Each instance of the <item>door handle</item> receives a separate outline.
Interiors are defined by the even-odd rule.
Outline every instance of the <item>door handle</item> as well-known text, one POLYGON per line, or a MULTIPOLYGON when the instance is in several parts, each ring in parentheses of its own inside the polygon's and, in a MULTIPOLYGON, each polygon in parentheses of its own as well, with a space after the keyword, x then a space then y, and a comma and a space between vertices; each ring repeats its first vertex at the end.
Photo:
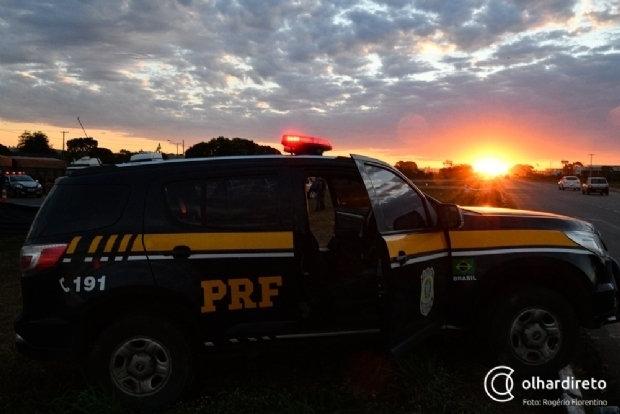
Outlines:
POLYGON ((399 251, 398 253, 397 262, 402 266, 406 263, 407 257, 406 253, 403 251, 399 251))
POLYGON ((191 249, 187 246, 175 246, 172 251, 172 254, 173 258, 178 259, 184 258, 187 259, 191 254, 191 249))

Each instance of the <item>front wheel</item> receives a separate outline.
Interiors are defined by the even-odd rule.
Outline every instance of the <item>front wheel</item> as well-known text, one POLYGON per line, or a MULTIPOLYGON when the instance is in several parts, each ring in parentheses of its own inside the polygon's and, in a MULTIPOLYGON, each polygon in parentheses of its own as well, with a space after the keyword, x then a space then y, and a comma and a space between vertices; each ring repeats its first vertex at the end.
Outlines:
POLYGON ((111 325, 100 334, 91 353, 89 363, 89 375, 92 382, 101 385, 125 406, 133 410, 150 412, 164 408, 179 397, 189 382, 192 375, 193 355, 192 348, 184 334, 168 321, 150 316, 133 316, 121 320, 111 325))
POLYGON ((556 375, 558 371, 569 363, 578 341, 579 333, 579 326, 574 311, 566 300, 561 296, 550 290, 542 288, 531 288, 511 295, 504 301, 492 323, 491 330, 491 349, 498 363, 512 368, 522 377, 536 376, 547 377, 556 375))

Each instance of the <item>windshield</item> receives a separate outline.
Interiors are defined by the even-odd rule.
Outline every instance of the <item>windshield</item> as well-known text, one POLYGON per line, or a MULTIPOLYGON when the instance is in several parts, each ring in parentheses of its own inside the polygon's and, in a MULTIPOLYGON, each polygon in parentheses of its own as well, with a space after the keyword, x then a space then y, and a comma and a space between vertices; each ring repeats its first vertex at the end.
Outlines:
POLYGON ((34 181, 30 176, 24 175, 15 175, 17 176, 12 176, 11 180, 13 181, 20 182, 29 182, 34 181))

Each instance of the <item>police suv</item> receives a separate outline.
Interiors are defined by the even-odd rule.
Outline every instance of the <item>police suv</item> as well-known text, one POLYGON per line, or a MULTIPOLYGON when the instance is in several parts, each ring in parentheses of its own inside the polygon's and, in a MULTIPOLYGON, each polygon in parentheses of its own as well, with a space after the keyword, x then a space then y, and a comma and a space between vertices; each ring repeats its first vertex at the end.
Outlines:
POLYGON ((579 326, 594 328, 617 321, 617 282, 620 272, 617 262, 611 258, 593 225, 573 218, 537 212, 443 204, 421 193, 404 175, 384 162, 362 156, 338 157, 316 156, 332 147, 327 141, 311 137, 283 136, 284 149, 299 156, 254 156, 175 160, 139 165, 104 166, 80 170, 58 181, 40 209, 21 251, 23 310, 15 322, 17 350, 31 357, 87 357, 91 380, 106 387, 130 408, 153 410, 174 401, 187 385, 199 350, 235 349, 267 342, 375 334, 382 336, 391 357, 406 353, 416 342, 441 327, 480 329, 496 362, 526 375, 549 375, 569 363, 579 335, 579 326), (306 196, 306 183, 321 178, 325 183, 325 209, 315 210, 315 200, 306 196))

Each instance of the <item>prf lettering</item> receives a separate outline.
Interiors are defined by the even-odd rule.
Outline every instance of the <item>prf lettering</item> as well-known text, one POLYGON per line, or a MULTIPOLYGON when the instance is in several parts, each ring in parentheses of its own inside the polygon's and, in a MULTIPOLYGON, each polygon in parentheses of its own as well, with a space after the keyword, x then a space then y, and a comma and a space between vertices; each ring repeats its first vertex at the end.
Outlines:
POLYGON ((282 276, 258 277, 258 282, 261 292, 261 300, 257 303, 252 300, 251 296, 254 290, 254 284, 248 278, 230 279, 226 283, 222 280, 206 280, 201 282, 201 286, 203 291, 204 304, 201 308, 202 313, 216 312, 216 302, 220 301, 225 298, 228 293, 230 293, 230 301, 228 305, 228 310, 235 310, 273 307, 272 298, 279 295, 278 287, 282 286, 282 276))

